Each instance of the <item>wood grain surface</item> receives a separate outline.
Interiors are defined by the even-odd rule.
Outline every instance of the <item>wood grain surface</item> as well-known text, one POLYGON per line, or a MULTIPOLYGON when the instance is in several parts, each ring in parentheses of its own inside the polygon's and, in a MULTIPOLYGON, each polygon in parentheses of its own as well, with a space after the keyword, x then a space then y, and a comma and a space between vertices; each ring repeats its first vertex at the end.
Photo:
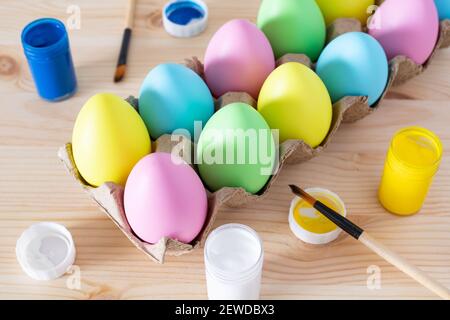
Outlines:
MULTIPOLYGON (((181 62, 185 57, 196 56, 202 58, 209 39, 217 28, 231 18, 247 18, 255 22, 259 1, 209 0, 210 18, 207 30, 195 39, 174 39, 162 29, 160 12, 165 0, 138 0, 135 27, 130 49, 127 76, 121 84, 113 84, 112 80, 123 29, 126 1, 55 1, 0 1, 0 298, 53 299, 99 299, 206 298, 206 291, 202 250, 180 257, 169 257, 164 265, 152 263, 136 249, 105 215, 100 211, 66 172, 56 157, 57 148, 70 140, 74 120, 83 103, 94 93, 113 92, 125 97, 138 92, 141 82, 149 69, 162 62, 181 62), (27 23, 39 17, 50 16, 66 21, 70 16, 66 9, 75 3, 81 10, 81 29, 70 31, 70 40, 79 83, 79 92, 69 100, 58 103, 48 103, 38 98, 20 44, 20 32, 27 23), (15 257, 15 244, 22 231, 30 225, 40 221, 54 221, 64 224, 72 232, 77 249, 76 263, 81 273, 81 287, 70 286, 71 277, 67 275, 55 281, 39 282, 29 279, 20 268, 15 257)), ((306 187, 317 186, 331 189, 344 199, 351 219, 445 285, 450 286, 450 49, 438 52, 436 59, 426 73, 389 93, 380 110, 361 121, 341 128, 327 150, 317 158, 304 164, 286 167, 267 199, 240 209, 222 209, 216 224, 235 222, 247 224, 259 232, 264 242, 265 256, 262 291, 262 298, 271 299, 384 299, 435 299, 434 295, 385 262, 358 242, 344 235, 329 245, 315 247, 303 244, 291 234, 287 221, 289 204, 292 197, 287 186, 290 182, 306 187), (388 213, 379 205, 376 195, 385 156, 391 136, 397 129, 411 125, 421 125, 434 131, 441 137, 445 150, 443 161, 422 211, 412 217, 398 217, 388 213), (367 287, 370 265, 381 269, 381 289, 371 289, 367 287)))

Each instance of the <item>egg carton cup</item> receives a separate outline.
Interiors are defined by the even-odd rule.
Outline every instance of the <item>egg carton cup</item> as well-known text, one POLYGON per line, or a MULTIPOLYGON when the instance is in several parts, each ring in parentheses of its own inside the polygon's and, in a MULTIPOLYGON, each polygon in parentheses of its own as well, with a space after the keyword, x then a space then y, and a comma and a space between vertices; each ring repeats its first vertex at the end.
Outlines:
MULTIPOLYGON (((146 243, 134 234, 126 218, 123 202, 124 187, 111 182, 107 182, 97 188, 88 184, 83 178, 76 167, 73 156, 71 142, 58 149, 58 156, 68 171, 94 201, 136 247, 143 252, 152 260, 159 263, 164 263, 165 256, 180 256, 204 245, 207 236, 211 230, 220 208, 225 205, 232 207, 241 207, 249 203, 262 199, 266 196, 285 165, 302 163, 315 157, 326 149, 342 123, 351 123, 363 118, 377 110, 385 95, 392 86, 401 84, 424 72, 432 60, 437 49, 450 47, 450 20, 441 21, 440 34, 435 50, 429 60, 422 66, 403 56, 399 56, 391 60, 389 64, 389 79, 384 93, 377 103, 370 108, 367 97, 359 96, 348 96, 333 104, 333 113, 331 126, 328 134, 320 146, 312 148, 302 140, 287 140, 279 146, 279 169, 269 180, 263 189, 257 194, 250 194, 242 188, 223 188, 213 193, 207 191, 208 197, 208 214, 203 229, 192 243, 187 244, 165 237, 155 244, 146 243)), ((364 31, 359 21, 355 19, 338 19, 329 27, 327 42, 344 33, 354 31, 364 31)), ((215 101, 215 109, 217 110, 233 102, 241 102, 246 103, 256 108, 257 103, 249 94, 241 92, 229 92, 215 101)), ((152 151, 159 152, 171 152, 174 146, 180 142, 172 141, 171 135, 163 135, 153 143, 152 151)), ((307 56, 300 54, 286 54, 277 61, 277 66, 289 62, 299 62, 314 70, 314 65, 307 56)), ((185 60, 184 64, 204 78, 204 66, 198 58, 194 57, 185 60)), ((191 155, 194 146, 190 140, 180 137, 186 148, 191 148, 191 155)), ((127 99, 130 104, 138 110, 138 99, 131 96, 127 99)))

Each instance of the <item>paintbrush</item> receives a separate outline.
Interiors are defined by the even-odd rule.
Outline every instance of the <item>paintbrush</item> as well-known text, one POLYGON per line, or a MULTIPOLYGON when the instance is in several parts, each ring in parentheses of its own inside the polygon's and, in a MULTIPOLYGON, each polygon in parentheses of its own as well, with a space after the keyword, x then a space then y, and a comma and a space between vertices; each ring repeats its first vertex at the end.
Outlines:
POLYGON ((123 34, 121 47, 114 77, 114 82, 118 82, 122 80, 124 76, 126 71, 126 67, 128 52, 129 45, 131 37, 133 24, 134 20, 134 15, 136 4, 136 0, 128 0, 128 5, 126 19, 126 23, 125 28, 123 34))
POLYGON ((294 185, 289 185, 293 193, 303 199, 330 220, 343 230, 359 241, 390 263, 419 283, 441 297, 448 300, 450 299, 450 293, 448 289, 430 277, 422 271, 388 248, 371 236, 361 228, 352 222, 310 195, 300 188, 294 185))

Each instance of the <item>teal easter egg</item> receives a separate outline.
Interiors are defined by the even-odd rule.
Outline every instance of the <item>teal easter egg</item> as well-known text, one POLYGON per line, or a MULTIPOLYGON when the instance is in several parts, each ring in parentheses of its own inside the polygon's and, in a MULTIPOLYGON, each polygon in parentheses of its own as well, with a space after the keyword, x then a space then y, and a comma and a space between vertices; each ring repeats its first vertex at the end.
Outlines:
POLYGON ((256 193, 262 189, 269 179, 276 165, 277 154, 274 140, 271 130, 262 116, 252 107, 244 103, 233 103, 224 107, 214 114, 204 128, 200 136, 197 147, 197 160, 199 172, 203 181, 211 191, 216 191, 224 187, 231 187, 242 188, 251 193, 256 193))
POLYGON ((439 19, 441 20, 450 19, 450 1, 448 0, 435 0, 435 3, 437 7, 439 15, 439 19))
POLYGON ((158 65, 149 72, 141 86, 139 97, 139 112, 146 125, 149 132, 152 138, 156 139, 165 134, 171 134, 178 129, 184 129, 185 133, 194 139, 194 125, 197 120, 204 126, 214 112, 214 103, 213 98, 207 86, 200 76, 190 69, 180 64, 167 63, 158 65))
POLYGON ((380 43, 371 36, 365 33, 359 32, 350 32, 342 35, 330 42, 325 48, 318 59, 316 67, 316 72, 325 84, 334 103, 346 96, 367 96, 370 107, 377 102, 385 90, 388 79, 388 61, 385 53, 380 43))

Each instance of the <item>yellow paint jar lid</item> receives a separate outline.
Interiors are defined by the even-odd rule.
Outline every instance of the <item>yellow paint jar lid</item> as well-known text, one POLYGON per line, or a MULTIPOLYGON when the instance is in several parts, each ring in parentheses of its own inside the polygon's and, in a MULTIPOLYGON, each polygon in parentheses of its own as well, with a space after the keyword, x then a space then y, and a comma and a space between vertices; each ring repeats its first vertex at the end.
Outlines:
MULTIPOLYGON (((299 197, 295 197, 291 203, 289 217, 289 225, 295 236, 306 243, 315 244, 325 244, 334 240, 339 236, 341 229, 315 209, 308 203, 299 197)), ((346 209, 344 203, 338 195, 326 189, 320 188, 311 188, 304 190, 308 193, 326 205, 345 217, 346 215, 346 209)))

